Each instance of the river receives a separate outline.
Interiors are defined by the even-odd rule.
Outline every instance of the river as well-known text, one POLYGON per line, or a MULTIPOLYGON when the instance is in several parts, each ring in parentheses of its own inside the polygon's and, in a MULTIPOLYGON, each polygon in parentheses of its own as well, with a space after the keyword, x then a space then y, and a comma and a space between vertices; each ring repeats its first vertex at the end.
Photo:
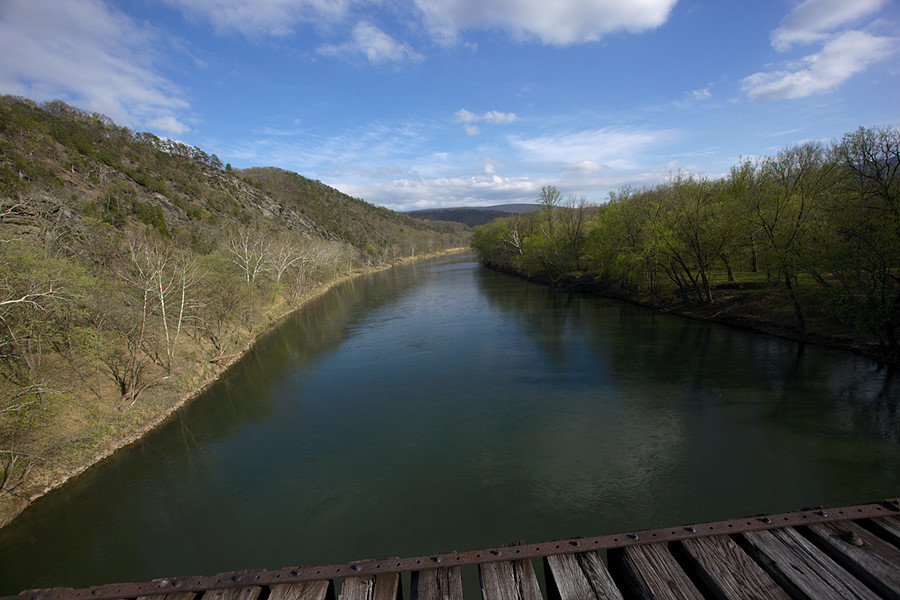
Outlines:
POLYGON ((672 316, 618 301, 556 291, 482 268, 470 255, 456 255, 356 278, 318 298, 261 339, 255 350, 165 426, 37 502, 0 533, 0 596, 38 587, 90 585, 256 568, 275 568, 491 547, 516 540, 537 542, 792 510, 814 505, 846 505, 896 497, 900 491, 900 382, 884 367, 848 353, 672 316))

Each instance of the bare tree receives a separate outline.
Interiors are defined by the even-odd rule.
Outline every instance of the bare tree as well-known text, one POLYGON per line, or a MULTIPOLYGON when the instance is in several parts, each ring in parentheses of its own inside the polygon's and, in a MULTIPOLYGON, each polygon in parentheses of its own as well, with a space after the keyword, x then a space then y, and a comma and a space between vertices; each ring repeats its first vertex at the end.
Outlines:
POLYGON ((167 357, 166 362, 167 373, 171 374, 176 351, 187 313, 193 304, 187 292, 196 283, 198 278, 196 265, 192 257, 188 255, 176 255, 166 264, 156 272, 156 288, 161 314, 161 318, 165 336, 167 357))
MULTIPOLYGON (((147 353, 171 374, 176 351, 187 312, 191 304, 191 300, 188 294, 190 288, 196 284, 198 278, 196 265, 192 257, 185 253, 177 253, 169 246, 154 242, 146 238, 137 238, 130 243, 131 270, 125 279, 140 295, 142 330, 146 330, 147 318, 153 314, 158 315, 164 338, 165 359, 161 359, 154 350, 147 353)), ((139 334, 139 347, 146 348, 143 334, 139 334)))
POLYGON ((105 351, 101 359, 107 365, 110 374, 120 388, 123 400, 128 401, 133 405, 139 395, 152 384, 145 376, 147 356, 159 360, 155 351, 148 349, 148 324, 157 283, 157 271, 161 259, 156 250, 152 250, 138 240, 132 240, 130 247, 130 270, 123 277, 132 292, 126 296, 126 302, 133 310, 134 318, 130 315, 122 315, 115 321, 116 329, 113 336, 119 339, 123 350, 105 351))
POLYGON ((233 262, 242 270, 248 285, 254 283, 257 277, 266 272, 269 267, 269 257, 271 253, 271 247, 267 240, 256 231, 245 226, 233 233, 229 240, 229 249, 233 262))
POLYGON ((271 251, 268 257, 268 263, 275 274, 275 284, 279 283, 287 270, 299 264, 301 264, 308 258, 304 249, 296 240, 285 237, 283 237, 271 246, 271 251))

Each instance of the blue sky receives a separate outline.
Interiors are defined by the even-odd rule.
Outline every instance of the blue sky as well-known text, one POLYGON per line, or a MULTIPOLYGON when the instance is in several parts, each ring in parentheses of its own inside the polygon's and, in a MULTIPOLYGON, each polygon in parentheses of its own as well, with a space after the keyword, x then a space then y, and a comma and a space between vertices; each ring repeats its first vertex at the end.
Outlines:
POLYGON ((790 144, 811 140, 829 142, 861 126, 900 126, 900 1, 883 0, 415 0, 0 0, 0 91, 41 101, 56 99, 109 116, 119 124, 196 145, 237 167, 276 166, 319 180, 356 197, 397 210, 535 201, 543 185, 556 185, 564 195, 602 203, 611 190, 657 184, 678 171, 721 177, 740 157, 767 156, 790 144))

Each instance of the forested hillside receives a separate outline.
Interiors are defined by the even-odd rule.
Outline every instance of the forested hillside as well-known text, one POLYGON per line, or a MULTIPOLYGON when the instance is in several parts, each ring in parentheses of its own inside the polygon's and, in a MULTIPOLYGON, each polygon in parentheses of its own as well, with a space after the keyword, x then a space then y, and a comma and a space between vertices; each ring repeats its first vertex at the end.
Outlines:
POLYGON ((0 97, 0 524, 45 486, 137 435, 218 373, 273 321, 329 283, 363 269, 427 252, 466 245, 468 232, 462 225, 423 223, 349 197, 325 185, 282 170, 254 169, 241 173, 201 149, 120 127, 101 115, 87 113, 57 101, 41 105, 20 98, 0 97))
POLYGON ((498 208, 480 208, 476 207, 466 208, 449 208, 425 209, 410 211, 406 214, 416 219, 431 221, 452 221, 472 227, 488 223, 499 218, 509 217, 524 211, 509 211, 498 208))
POLYGON ((240 171, 244 178, 269 194, 283 206, 299 211, 302 215, 312 217, 316 223, 333 232, 360 250, 365 258, 371 260, 389 260, 424 252, 429 253, 441 248, 441 244, 449 240, 456 246, 468 235, 467 229, 458 223, 418 221, 405 214, 398 213, 348 196, 324 184, 281 169, 269 168, 252 168, 240 171))
POLYGON ((878 357, 894 362, 899 359, 898 332, 900 322, 900 129, 861 129, 828 146, 810 143, 788 147, 771 157, 739 162, 720 180, 681 174, 654 188, 621 190, 602 206, 589 206, 575 199, 563 200, 555 187, 544 187, 541 197, 542 211, 521 215, 476 228, 472 242, 486 264, 534 278, 591 289, 693 314, 739 323, 761 325, 801 338, 840 339, 859 349, 873 343, 878 357))

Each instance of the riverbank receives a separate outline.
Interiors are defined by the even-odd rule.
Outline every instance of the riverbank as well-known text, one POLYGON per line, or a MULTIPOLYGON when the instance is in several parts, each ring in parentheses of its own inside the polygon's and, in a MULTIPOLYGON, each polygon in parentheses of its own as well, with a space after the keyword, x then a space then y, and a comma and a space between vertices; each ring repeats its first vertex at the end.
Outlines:
MULTIPOLYGON (((118 451, 137 442, 172 418, 180 410, 202 394, 250 351, 260 337, 280 324, 292 314, 341 283, 363 275, 448 254, 463 252, 466 248, 455 248, 436 253, 401 259, 389 265, 365 268, 348 273, 310 289, 296 303, 275 302, 266 312, 259 326, 246 333, 237 350, 222 356, 203 358, 199 355, 183 364, 183 368, 147 391, 138 402, 129 407, 120 407, 117 414, 100 416, 95 423, 76 423, 70 428, 54 431, 57 438, 46 445, 60 450, 57 455, 40 462, 30 469, 27 480, 15 492, 0 499, 0 529, 11 522, 35 501, 110 457, 118 451)), ((72 407, 83 408, 92 402, 90 395, 109 396, 109 392, 102 394, 93 389, 84 389, 82 398, 63 398, 70 406, 57 407, 56 412, 79 414, 73 420, 80 421, 86 418, 72 407)), ((184 353, 193 355, 197 349, 186 349, 184 353)))
POLYGON ((808 316, 806 331, 801 331, 796 325, 793 309, 788 300, 768 286, 723 282, 713 286, 713 301, 705 304, 693 304, 686 302, 674 293, 636 296, 621 289, 604 283, 589 274, 582 274, 557 281, 532 277, 493 265, 485 265, 489 268, 559 289, 617 299, 682 317, 713 322, 804 343, 809 343, 851 352, 877 362, 895 367, 900 366, 900 355, 879 344, 874 336, 850 330, 831 320, 818 315, 813 308, 808 316))

